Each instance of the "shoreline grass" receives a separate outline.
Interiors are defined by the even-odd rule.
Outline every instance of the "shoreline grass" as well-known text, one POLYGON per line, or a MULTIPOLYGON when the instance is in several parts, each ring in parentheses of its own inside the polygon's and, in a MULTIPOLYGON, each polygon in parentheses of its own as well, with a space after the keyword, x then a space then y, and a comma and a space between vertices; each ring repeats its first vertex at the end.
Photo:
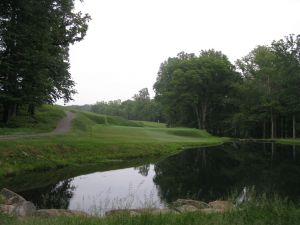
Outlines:
POLYGON ((275 140, 276 142, 277 143, 289 145, 300 145, 300 138, 296 138, 298 139, 277 139, 275 140))
POLYGON ((132 216, 128 214, 120 214, 104 217, 54 217, 50 218, 32 217, 19 219, 15 217, 0 214, 1 225, 15 225, 19 224, 30 225, 62 225, 66 224, 75 225, 125 225, 169 225, 173 224, 180 225, 216 225, 220 224, 225 225, 239 224, 247 225, 251 225, 255 224, 264 225, 270 224, 275 225, 298 225, 300 222, 300 209, 295 205, 285 200, 273 198, 274 199, 267 199, 262 197, 246 203, 239 208, 223 213, 213 213, 193 212, 177 214, 172 213, 160 214, 142 213, 144 214, 132 216))

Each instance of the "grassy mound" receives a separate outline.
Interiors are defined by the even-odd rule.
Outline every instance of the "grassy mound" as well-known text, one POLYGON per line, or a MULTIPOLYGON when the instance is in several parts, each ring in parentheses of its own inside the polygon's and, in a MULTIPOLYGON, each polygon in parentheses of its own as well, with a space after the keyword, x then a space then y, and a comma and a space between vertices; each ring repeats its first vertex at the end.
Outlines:
POLYGON ((164 123, 155 122, 145 121, 133 121, 141 124, 145 127, 160 128, 166 128, 166 124, 164 123))
POLYGON ((169 133, 177 136, 190 137, 195 137, 204 138, 211 137, 211 135, 205 131, 196 129, 180 128, 176 128, 178 129, 171 129, 167 131, 169 133))
POLYGON ((144 125, 140 122, 139 122, 127 120, 121 117, 114 116, 110 116, 92 113, 93 112, 76 112, 76 118, 73 123, 75 131, 76 130, 86 131, 90 130, 92 126, 99 125, 107 125, 122 126, 141 127, 144 125))

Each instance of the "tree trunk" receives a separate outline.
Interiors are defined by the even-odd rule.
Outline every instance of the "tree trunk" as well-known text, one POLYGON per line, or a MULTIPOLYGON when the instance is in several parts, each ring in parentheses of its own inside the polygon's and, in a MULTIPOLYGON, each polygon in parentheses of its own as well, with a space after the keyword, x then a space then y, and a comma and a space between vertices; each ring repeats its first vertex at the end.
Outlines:
POLYGON ((284 136, 284 124, 283 117, 281 117, 281 121, 280 130, 280 135, 282 139, 284 136))
POLYGON ((271 112, 271 139, 274 139, 274 117, 272 109, 271 112))
POLYGON ((20 105, 18 103, 16 106, 16 116, 19 116, 20 114, 20 105))
POLYGON ((295 114, 293 114, 293 139, 297 138, 296 137, 296 121, 295 114))
POLYGON ((199 130, 200 129, 202 128, 201 125, 201 120, 199 111, 196 105, 194 108, 197 120, 197 125, 199 130))
POLYGON ((202 129, 204 129, 205 131, 206 127, 206 123, 207 109, 207 104, 205 103, 203 104, 202 105, 202 129))
POLYGON ((263 126, 263 139, 267 138, 266 137, 266 123, 264 119, 263 126))
POLYGON ((3 105, 4 110, 3 111, 3 123, 8 124, 8 123, 12 118, 16 116, 16 104, 14 103, 7 103, 3 105))
POLYGON ((288 125, 286 117, 285 119, 285 126, 284 124, 285 128, 285 138, 288 138, 288 125))
POLYGON ((33 117, 35 116, 35 105, 33 104, 29 104, 28 107, 28 112, 32 118, 33 117))
POLYGON ((274 157, 274 151, 275 147, 274 142, 272 142, 271 147, 271 161, 273 161, 274 157))

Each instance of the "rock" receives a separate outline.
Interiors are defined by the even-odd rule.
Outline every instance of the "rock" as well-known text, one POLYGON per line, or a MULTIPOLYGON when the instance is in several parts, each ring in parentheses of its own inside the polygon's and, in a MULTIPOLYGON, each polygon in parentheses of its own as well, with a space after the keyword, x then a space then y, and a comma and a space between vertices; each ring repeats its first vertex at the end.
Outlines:
POLYGON ((206 208, 204 209, 199 210, 204 213, 221 213, 224 211, 220 209, 210 208, 206 208))
POLYGON ((111 216, 127 214, 135 216, 136 215, 140 215, 141 213, 145 213, 150 212, 150 209, 148 209, 144 208, 146 209, 114 209, 110 210, 105 213, 105 216, 111 216))
POLYGON ((28 216, 32 216, 36 212, 36 208, 32 202, 26 201, 24 201, 11 206, 14 206, 14 208, 11 214, 22 217, 28 216))
POLYGON ((155 209, 152 211, 151 212, 151 213, 156 215, 159 214, 167 214, 172 213, 179 214, 177 213, 179 212, 172 209, 164 208, 162 209, 155 209))
POLYGON ((0 195, 3 200, 4 204, 0 206, 0 211, 4 213, 21 217, 33 215, 36 210, 36 208, 32 202, 27 201, 21 196, 5 188, 4 188, 0 191, 0 195))
POLYGON ((0 196, 3 201, 4 204, 0 204, 0 212, 6 213, 6 214, 18 216, 18 217, 35 216, 55 217, 58 216, 87 216, 89 215, 81 211, 70 210, 58 209, 48 209, 36 210, 36 208, 32 202, 28 201, 27 201, 21 196, 5 188, 3 188, 0 192, 0 196))
POLYGON ((188 212, 193 212, 198 211, 200 210, 196 207, 192 205, 181 205, 183 206, 176 207, 175 210, 181 213, 188 212))
POLYGON ((12 214, 12 213, 15 208, 15 206, 11 205, 5 205, 1 204, 0 207, 0 212, 8 214, 12 214))
POLYGON ((116 209, 108 211, 105 214, 105 216, 110 216, 117 215, 128 214, 132 216, 140 215, 144 213, 155 214, 155 215, 160 214, 175 213, 179 213, 171 209, 166 208, 162 209, 158 208, 142 208, 140 209, 116 209))
POLYGON ((11 205, 0 205, 0 212, 6 213, 6 214, 18 216, 20 217, 31 216, 35 213, 36 209, 36 207, 31 202, 27 201, 24 201, 19 203, 11 205))
POLYGON ((54 217, 65 216, 69 217, 74 216, 88 217, 88 214, 84 212, 76 210, 72 210, 58 209, 40 209, 42 210, 37 210, 34 215, 36 216, 45 217, 54 217))
POLYGON ((210 208, 219 210, 221 212, 229 211, 229 210, 233 209, 234 205, 230 202, 228 201, 224 201, 216 200, 218 201, 209 202, 208 204, 210 208))
POLYGON ((4 204, 10 205, 26 201, 23 197, 5 188, 4 188, 0 191, 0 195, 4 202, 4 204))
POLYGON ((16 204, 26 201, 23 197, 19 196, 14 196, 6 200, 5 204, 10 205, 16 204))
POLYGON ((177 199, 176 201, 171 204, 176 207, 177 207, 185 205, 190 205, 196 207, 198 209, 210 208, 208 207, 210 206, 206 203, 201 201, 199 201, 188 199, 177 199))

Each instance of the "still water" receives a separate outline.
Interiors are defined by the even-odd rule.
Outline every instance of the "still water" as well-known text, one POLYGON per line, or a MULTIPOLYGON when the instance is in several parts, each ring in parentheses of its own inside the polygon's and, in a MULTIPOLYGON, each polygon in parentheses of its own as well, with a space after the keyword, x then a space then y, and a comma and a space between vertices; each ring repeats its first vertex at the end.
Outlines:
POLYGON ((220 146, 190 149, 184 151, 153 164, 148 164, 137 167, 93 173, 75 177, 50 185, 40 188, 17 192, 33 202, 40 208, 64 208, 80 210, 90 213, 102 213, 113 208, 128 208, 163 207, 179 198, 192 198, 208 202, 219 199, 226 199, 234 194, 242 191, 244 187, 254 188, 257 193, 274 194, 296 201, 300 200, 300 151, 299 147, 279 145, 272 143, 231 143, 220 146))

